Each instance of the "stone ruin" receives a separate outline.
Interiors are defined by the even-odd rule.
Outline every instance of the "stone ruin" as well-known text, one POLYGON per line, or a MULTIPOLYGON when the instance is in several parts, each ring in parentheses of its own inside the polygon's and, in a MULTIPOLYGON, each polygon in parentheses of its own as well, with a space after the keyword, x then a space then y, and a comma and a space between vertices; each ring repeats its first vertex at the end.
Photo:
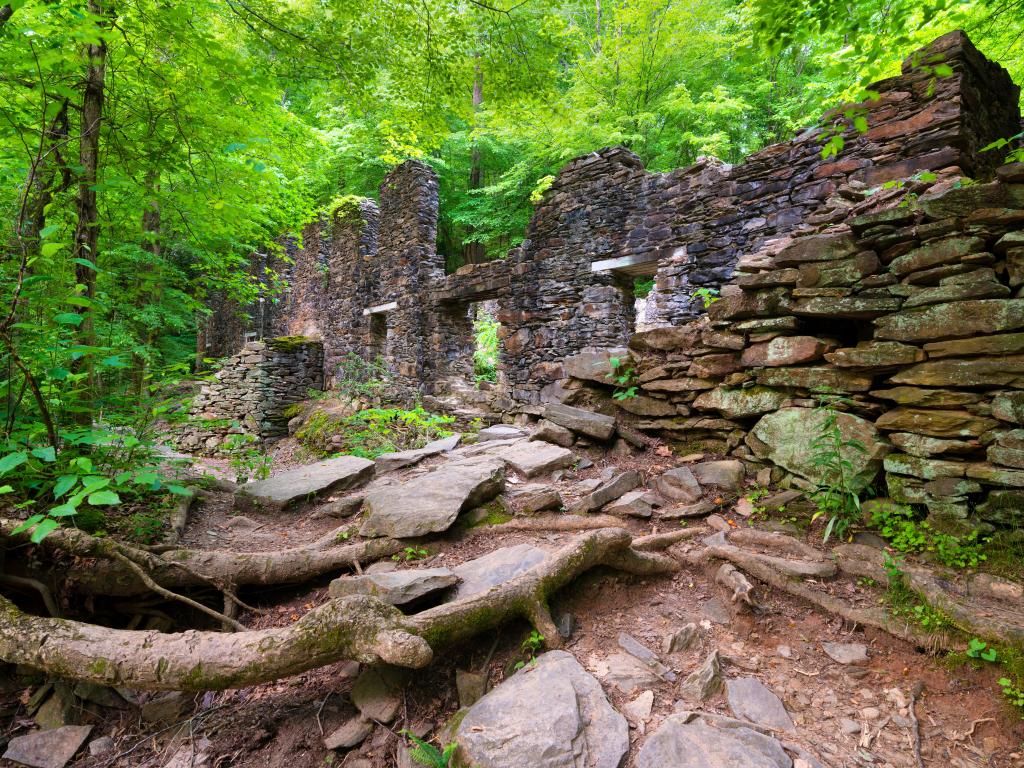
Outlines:
MULTIPOLYGON (((1019 90, 1004 69, 984 58, 962 32, 953 32, 907 58, 900 75, 871 85, 878 98, 828 113, 819 127, 762 150, 735 167, 710 159, 667 173, 649 173, 628 149, 610 148, 576 159, 563 168, 536 210, 523 243, 502 259, 445 274, 443 255, 437 252, 438 184, 428 165, 408 160, 388 174, 380 188, 380 202, 352 199, 305 230, 301 248, 291 243, 290 293, 260 319, 269 335, 301 335, 322 341, 327 384, 346 354, 382 358, 393 373, 396 390, 419 395, 443 392, 447 381, 472 376, 472 306, 483 301, 497 302, 500 323, 499 409, 538 413, 543 402, 566 397, 567 359, 586 349, 624 348, 634 331, 632 284, 638 274, 656 278, 645 322, 664 327, 680 326, 704 314, 706 308, 693 291, 702 287, 728 292, 751 288, 730 282, 739 268, 749 281, 750 259, 780 250, 779 243, 843 223, 871 195, 875 201, 920 193, 931 185, 924 179, 991 178, 1002 157, 981 147, 1020 131, 1019 90), (823 158, 820 148, 831 130, 841 131, 846 144, 837 157, 823 158), (852 128, 851 114, 864 114, 870 129, 861 134, 852 128), (932 66, 941 60, 955 71, 951 77, 937 77, 932 66)), ((850 321, 864 315, 831 311, 855 295, 842 253, 833 260, 846 277, 824 274, 816 284, 783 283, 763 288, 813 307, 810 312, 783 313, 784 301, 773 310, 809 335, 836 340, 843 349, 869 337, 852 339, 850 321)), ((906 296, 892 294, 885 269, 872 239, 855 266, 886 312, 897 312, 906 296)), ((794 336, 795 330, 780 327, 743 332, 743 344, 771 333, 794 336)), ((718 313, 738 300, 731 295, 714 305, 718 313)), ((233 349, 207 347, 206 354, 228 354, 233 349)))

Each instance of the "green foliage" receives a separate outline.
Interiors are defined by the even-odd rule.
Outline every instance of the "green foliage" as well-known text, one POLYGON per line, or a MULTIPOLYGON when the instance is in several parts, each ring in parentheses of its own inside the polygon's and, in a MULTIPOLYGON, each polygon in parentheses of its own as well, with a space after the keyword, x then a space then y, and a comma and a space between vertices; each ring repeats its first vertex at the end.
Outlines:
POLYGON ((477 382, 483 381, 496 382, 499 347, 498 332, 501 324, 482 308, 478 312, 473 324, 475 345, 474 350, 474 376, 477 382))
POLYGON ((960 568, 975 568, 986 559, 983 542, 978 531, 974 530, 962 537, 934 530, 930 523, 918 520, 915 512, 909 506, 891 503, 875 505, 871 522, 897 551, 912 553, 928 552, 946 566, 960 568))
POLYGON ((833 534, 839 538, 845 537, 849 528, 860 519, 861 508, 859 495, 852 486, 853 463, 848 456, 852 453, 866 453, 866 447, 858 440, 845 438, 840 427, 834 400, 823 402, 816 411, 823 417, 819 430, 811 444, 810 463, 820 474, 822 478, 818 491, 812 497, 818 509, 812 517, 812 522, 825 516, 828 520, 823 536, 826 542, 833 534))
POLYGON ((391 374, 382 358, 378 356, 373 360, 369 361, 357 354, 351 352, 343 357, 337 368, 331 392, 325 394, 334 394, 344 399, 380 400, 386 392, 391 378, 391 374))
POLYGON ((908 585, 900 562, 887 555, 884 562, 888 583, 886 597, 891 613, 895 616, 904 618, 916 624, 927 632, 944 632, 958 629, 950 617, 936 607, 930 605, 908 585))
POLYGON ((611 375, 615 383, 615 390, 612 396, 616 401, 622 401, 634 398, 638 395, 638 386, 636 370, 631 359, 623 360, 617 357, 609 357, 609 365, 612 371, 611 375))
POLYGON ((1007 163, 1024 162, 1024 131, 1009 137, 998 139, 982 148, 982 152, 1005 149, 1009 148, 1002 162, 1007 163), (1015 143, 1022 146, 1014 147, 1015 143))
POLYGON ((399 732, 413 743, 413 747, 408 754, 412 760, 429 768, 449 768, 458 744, 453 743, 443 746, 440 750, 419 738, 406 729, 399 732))
POLYGON ((430 554, 427 549, 410 546, 404 548, 401 552, 397 553, 392 556, 392 560, 398 562, 412 562, 418 560, 426 559, 430 554))
POLYGON ((967 650, 965 652, 969 658, 977 659, 992 663, 996 662, 998 657, 998 653, 995 647, 989 646, 989 644, 975 637, 970 639, 967 650))
POLYGON ((1024 718, 1024 686, 1014 683, 1014 681, 1005 677, 1001 677, 998 682, 1004 696, 1009 704, 1019 710, 1023 720, 1024 718))
POLYGON ((517 671, 535 660, 538 651, 544 647, 545 641, 545 636, 537 630, 532 630, 527 637, 521 644, 521 651, 526 658, 517 662, 513 667, 517 671))
POLYGON ((229 464, 234 472, 236 483, 241 484, 253 480, 258 481, 268 479, 273 461, 272 457, 253 446, 259 442, 257 437, 247 434, 230 434, 221 447, 229 454, 229 464))
POLYGON ((374 408, 361 410, 351 415, 339 418, 320 410, 315 411, 295 435, 306 449, 319 457, 335 453, 354 455, 372 459, 382 454, 421 447, 430 441, 451 436, 450 426, 455 418, 431 413, 419 406, 409 410, 394 408, 374 408))
POLYGON ((718 289, 704 287, 700 287, 695 289, 692 296, 701 300, 705 310, 721 298, 718 289))

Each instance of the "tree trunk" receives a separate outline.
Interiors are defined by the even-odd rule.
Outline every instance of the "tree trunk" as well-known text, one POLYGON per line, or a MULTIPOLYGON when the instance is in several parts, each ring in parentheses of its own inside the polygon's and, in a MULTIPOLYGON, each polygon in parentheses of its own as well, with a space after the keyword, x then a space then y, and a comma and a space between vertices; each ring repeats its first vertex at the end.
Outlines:
MULTIPOLYGON (((86 71, 83 96, 79 158, 80 170, 78 198, 76 206, 77 220, 72 252, 76 283, 84 287, 83 296, 91 301, 95 296, 95 269, 82 262, 98 264, 98 214, 96 186, 98 175, 100 133, 103 114, 106 55, 106 44, 102 39, 96 43, 90 43, 85 47, 86 71)), ((78 339, 81 344, 91 346, 95 342, 91 306, 76 309, 83 319, 78 328, 78 339)), ((96 391, 90 363, 86 361, 90 375, 85 397, 86 405, 96 391)), ((104 12, 99 0, 90 0, 88 8, 91 13, 100 15, 104 12)), ((83 423, 92 419, 87 406, 80 414, 83 423)), ((90 360, 88 354, 81 359, 90 360)))
MULTIPOLYGON (((478 51, 474 56, 475 60, 474 79, 472 95, 472 103, 474 115, 478 112, 483 100, 483 77, 480 63, 481 55, 478 51)), ((482 170, 480 164, 481 158, 479 148, 474 140, 471 151, 471 162, 468 189, 475 190, 482 188, 482 170)), ((486 257, 484 243, 473 241, 465 244, 464 255, 466 264, 474 264, 483 262, 486 257)), ((468 232, 469 236, 473 234, 474 229, 470 227, 468 232)))
MULTIPOLYGON (((159 184, 157 172, 151 170, 147 173, 146 184, 150 199, 145 202, 142 217, 143 246, 153 257, 154 262, 158 262, 162 252, 161 231, 161 213, 157 196, 159 184)), ((143 390, 147 363, 143 355, 132 352, 132 390, 137 396, 141 396, 143 390)), ((141 311, 146 305, 159 304, 162 285, 160 279, 151 282, 152 290, 147 292, 140 292, 137 297, 138 306, 141 311)), ((155 340, 156 332, 154 328, 146 328, 140 339, 147 348, 151 348, 155 340)))

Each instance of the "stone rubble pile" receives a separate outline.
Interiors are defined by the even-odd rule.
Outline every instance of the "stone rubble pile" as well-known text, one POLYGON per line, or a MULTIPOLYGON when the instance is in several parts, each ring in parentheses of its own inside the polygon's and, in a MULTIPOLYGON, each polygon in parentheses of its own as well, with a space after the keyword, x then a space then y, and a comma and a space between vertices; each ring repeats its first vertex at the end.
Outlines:
MULTIPOLYGON (((661 328, 637 334, 630 342, 638 396, 617 403, 636 418, 638 429, 739 458, 761 481, 789 479, 799 487, 810 488, 827 479, 813 460, 813 442, 827 425, 821 399, 841 395, 836 422, 844 438, 860 441, 864 451, 848 450, 851 486, 860 490, 872 484, 897 502, 925 506, 933 521, 957 530, 975 524, 1018 525, 1024 518, 1024 163, 1000 167, 996 181, 979 185, 959 178, 954 168, 939 172, 934 184, 923 180, 885 191, 847 184, 838 193, 856 202, 844 220, 818 232, 777 240, 739 259, 735 277, 704 317, 684 326, 661 328)), ((601 367, 593 367, 590 384, 603 384, 601 367)))

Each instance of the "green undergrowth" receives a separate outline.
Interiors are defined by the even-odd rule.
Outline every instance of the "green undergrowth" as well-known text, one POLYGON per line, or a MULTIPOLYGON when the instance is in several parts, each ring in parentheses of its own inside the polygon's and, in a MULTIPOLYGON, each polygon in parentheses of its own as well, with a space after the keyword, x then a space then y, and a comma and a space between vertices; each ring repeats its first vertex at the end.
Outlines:
POLYGON ((432 441, 450 436, 454 418, 429 412, 418 406, 410 410, 395 408, 377 408, 365 409, 344 417, 333 417, 322 411, 314 412, 296 434, 297 438, 310 453, 318 457, 340 454, 352 455, 373 459, 382 454, 418 448, 432 441))

